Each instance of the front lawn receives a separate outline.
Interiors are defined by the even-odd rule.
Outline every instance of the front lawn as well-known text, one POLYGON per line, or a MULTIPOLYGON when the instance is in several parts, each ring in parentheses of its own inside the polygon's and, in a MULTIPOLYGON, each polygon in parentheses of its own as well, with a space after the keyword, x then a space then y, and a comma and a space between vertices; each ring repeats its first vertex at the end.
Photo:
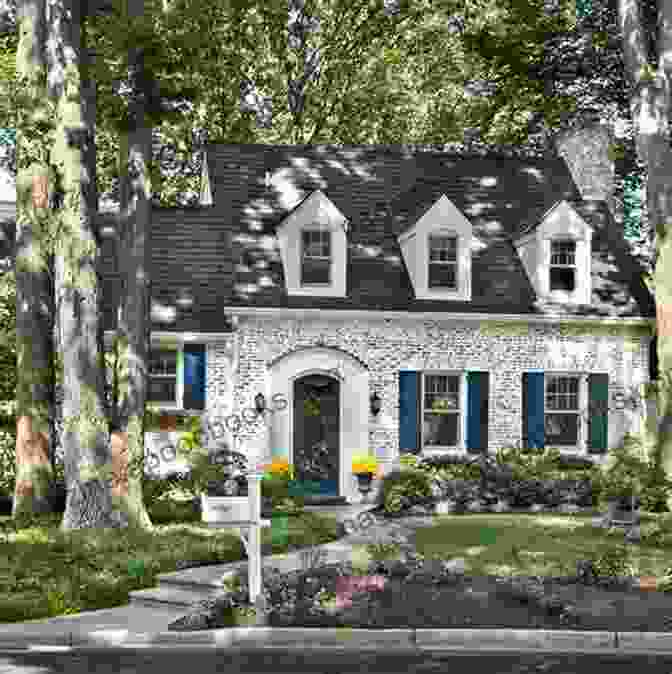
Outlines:
MULTIPOLYGON (((584 514, 540 514, 524 513, 508 514, 493 514, 449 515, 439 516, 434 526, 418 530, 414 540, 418 552, 425 556, 446 559, 464 557, 469 573, 476 575, 517 575, 564 576, 576 573, 576 560, 598 556, 624 540, 623 532, 615 530, 611 532, 591 526, 591 516, 584 514)), ((628 545, 636 575, 662 575, 672 562, 672 536, 663 543, 643 540, 641 544, 628 545)), ((642 513, 642 529, 645 534, 650 523, 661 520, 661 515, 642 513)))
MULTIPOLYGON (((16 530, 10 517, 0 518, 0 623, 20 622, 129 604, 129 591, 157 586, 156 575, 177 570, 179 561, 204 562, 224 564, 244 559, 244 550, 239 538, 228 530, 212 531, 198 521, 162 523, 155 526, 155 531, 148 533, 119 530, 92 530, 76 531, 66 534, 59 530, 62 515, 39 517, 32 526, 16 530)), ((265 554, 281 553, 294 548, 323 543, 337 539, 335 518, 311 513, 305 513, 288 519, 286 534, 273 540, 272 529, 262 530, 262 544, 265 554)), ((154 524, 162 519, 151 512, 154 524)))

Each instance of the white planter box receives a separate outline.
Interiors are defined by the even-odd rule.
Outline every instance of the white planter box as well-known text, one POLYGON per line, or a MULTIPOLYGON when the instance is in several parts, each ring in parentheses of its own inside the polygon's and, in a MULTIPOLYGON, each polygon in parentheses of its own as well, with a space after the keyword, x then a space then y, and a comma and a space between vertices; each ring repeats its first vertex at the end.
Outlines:
POLYGON ((228 497, 224 496, 212 497, 202 494, 201 496, 202 514, 202 520, 206 523, 218 523, 250 521, 250 512, 249 501, 247 496, 228 497))

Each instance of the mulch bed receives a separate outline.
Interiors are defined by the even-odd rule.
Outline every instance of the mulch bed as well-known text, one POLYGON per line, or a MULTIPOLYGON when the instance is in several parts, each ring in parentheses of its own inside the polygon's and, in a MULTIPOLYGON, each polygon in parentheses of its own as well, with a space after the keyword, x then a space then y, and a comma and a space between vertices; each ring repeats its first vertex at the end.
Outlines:
POLYGON ((585 586, 571 579, 543 579, 544 596, 556 599, 548 609, 535 601, 527 601, 513 595, 509 588, 511 579, 491 576, 462 576, 440 585, 422 582, 409 582, 396 578, 387 578, 384 591, 353 596, 351 607, 326 613, 308 614, 294 617, 271 615, 268 625, 283 626, 341 626, 379 628, 486 628, 624 631, 672 631, 672 595, 661 592, 635 589, 585 586), (563 614, 562 609, 569 604, 574 608, 571 614, 563 614))
MULTIPOLYGON (((307 591, 308 601, 303 602, 291 613, 272 612, 267 619, 270 626, 402 628, 473 628, 546 629, 618 631, 672 631, 672 593, 635 588, 630 580, 619 583, 586 585, 573 578, 515 578, 496 576, 443 575, 421 574, 412 580, 392 574, 386 577, 383 591, 354 593, 350 606, 324 609, 311 602, 314 592, 307 591)), ((412 546, 418 528, 435 524, 435 519, 431 515, 377 520, 373 526, 344 538, 346 542, 355 544, 395 538, 412 546)), ((340 573, 352 573, 341 565, 326 564, 319 570, 311 570, 312 578, 306 589, 322 587, 332 593, 337 591, 336 576, 340 573)), ((288 574, 294 584, 301 571, 288 574)), ((216 620, 208 624, 208 628, 217 628, 216 620)))

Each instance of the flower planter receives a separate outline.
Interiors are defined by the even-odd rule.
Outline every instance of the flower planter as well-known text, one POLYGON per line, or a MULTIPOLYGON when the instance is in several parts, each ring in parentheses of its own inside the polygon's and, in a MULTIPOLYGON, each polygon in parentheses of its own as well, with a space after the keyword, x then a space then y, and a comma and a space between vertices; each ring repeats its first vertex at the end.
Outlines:
POLYGON ((250 521, 250 509, 248 497, 233 497, 209 496, 201 494, 202 519, 204 523, 221 523, 241 521, 250 521))
POLYGON ((363 472, 359 473, 355 473, 354 475, 356 479, 358 489, 362 497, 362 502, 367 502, 368 497, 372 489, 373 473, 369 472, 363 472))

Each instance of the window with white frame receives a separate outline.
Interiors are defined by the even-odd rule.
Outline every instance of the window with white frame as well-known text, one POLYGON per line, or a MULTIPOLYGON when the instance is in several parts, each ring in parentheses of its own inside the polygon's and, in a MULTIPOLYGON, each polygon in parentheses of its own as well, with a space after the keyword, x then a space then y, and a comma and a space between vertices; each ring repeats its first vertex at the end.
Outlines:
POLYGON ((178 352, 173 349, 151 349, 149 356, 149 371, 147 396, 148 402, 157 403, 164 403, 173 405, 177 404, 177 364, 178 352))
POLYGON ((302 233, 301 285, 327 285, 331 283, 332 254, 331 249, 331 231, 324 229, 304 229, 302 233))
POLYGON ((545 375, 545 445, 550 446, 568 446, 575 447, 579 445, 580 411, 580 377, 569 375, 545 375))
POLYGON ((558 291, 573 292, 576 287, 576 242, 569 240, 551 240, 551 247, 550 272, 550 291, 558 291))
POLYGON ((460 376, 447 374, 424 374, 423 379, 423 446, 427 448, 445 448, 458 446, 460 441, 461 412, 460 393, 460 376))
POLYGON ((457 289, 457 236, 435 235, 429 236, 429 261, 428 288, 434 288, 457 289))

